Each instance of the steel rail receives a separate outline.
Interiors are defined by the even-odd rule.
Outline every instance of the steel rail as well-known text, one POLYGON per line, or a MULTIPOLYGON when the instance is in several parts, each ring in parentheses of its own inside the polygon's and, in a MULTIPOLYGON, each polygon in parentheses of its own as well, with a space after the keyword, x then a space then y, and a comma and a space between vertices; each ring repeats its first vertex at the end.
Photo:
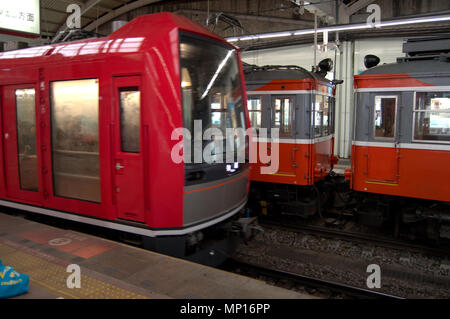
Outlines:
POLYGON ((441 248, 432 247, 424 245, 412 243, 400 239, 390 238, 369 234, 333 229, 321 226, 310 225, 286 223, 265 219, 263 220, 259 219, 258 223, 262 226, 273 227, 280 229, 298 233, 304 231, 314 234, 319 234, 338 237, 342 239, 351 240, 367 243, 376 243, 381 245, 384 247, 392 249, 407 249, 412 252, 424 252, 436 254, 440 256, 448 256, 450 249, 449 247, 445 246, 441 248))
POLYGON ((333 292, 342 294, 360 299, 405 299, 405 298, 371 290, 365 289, 344 284, 321 279, 311 277, 299 274, 263 266, 232 259, 232 266, 238 268, 249 269, 260 275, 264 275, 272 278, 281 279, 287 279, 306 287, 311 287, 319 289, 321 288, 325 288, 333 292))

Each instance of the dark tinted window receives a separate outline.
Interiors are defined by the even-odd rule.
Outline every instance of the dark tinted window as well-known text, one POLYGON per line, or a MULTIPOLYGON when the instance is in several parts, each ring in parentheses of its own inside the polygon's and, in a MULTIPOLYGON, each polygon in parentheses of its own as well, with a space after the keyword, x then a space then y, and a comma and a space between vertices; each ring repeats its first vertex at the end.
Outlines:
MULTIPOLYGON (((222 132, 223 140, 218 142, 223 143, 223 153, 226 149, 226 142, 235 143, 235 149, 240 148, 245 141, 233 138, 228 141, 226 139, 226 129, 245 128, 245 110, 242 99, 242 91, 237 53, 232 47, 211 40, 180 34, 180 52, 181 82, 183 105, 183 115, 184 127, 192 133, 191 149, 194 150, 194 139, 202 139, 201 135, 194 132, 194 121, 201 120, 203 133, 207 128, 219 128, 222 132)), ((194 151, 192 152, 192 162, 194 162, 194 151)))
POLYGON ((374 118, 374 123, 375 127, 374 138, 385 138, 392 139, 395 137, 396 121, 396 117, 397 97, 386 97, 379 96, 375 97, 374 118))

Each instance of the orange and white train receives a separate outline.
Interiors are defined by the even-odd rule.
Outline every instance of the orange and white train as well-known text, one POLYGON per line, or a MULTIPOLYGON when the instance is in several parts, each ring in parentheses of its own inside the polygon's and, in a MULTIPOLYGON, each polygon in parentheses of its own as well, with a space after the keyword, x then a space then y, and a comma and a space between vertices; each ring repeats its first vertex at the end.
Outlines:
POLYGON ((355 99, 354 136, 352 154, 352 168, 346 172, 347 179, 351 181, 351 189, 365 195, 359 199, 358 212, 360 219, 369 224, 378 225, 392 217, 403 222, 420 226, 415 228, 435 238, 439 237, 450 238, 450 60, 450 39, 410 39, 404 46, 405 58, 398 59, 397 63, 376 66, 370 65, 370 57, 367 71, 355 77, 355 99))
POLYGON ((296 215, 307 217, 315 214, 320 206, 320 192, 316 186, 328 176, 337 160, 334 155, 334 126, 335 84, 324 77, 332 60, 327 60, 321 63, 323 70, 319 72, 311 72, 296 66, 266 66, 262 67, 250 66, 244 67, 247 90, 247 102, 251 124, 259 133, 252 138, 258 149, 267 147, 267 153, 273 162, 275 149, 279 151, 277 170, 267 174, 262 173, 261 168, 265 166, 273 166, 271 162, 265 163, 259 155, 258 162, 252 168, 251 174, 253 202, 263 206, 263 212, 270 210, 280 213, 296 215), (273 135, 273 129, 279 129, 278 138, 273 135), (261 134, 263 129, 267 129, 267 135, 261 134))

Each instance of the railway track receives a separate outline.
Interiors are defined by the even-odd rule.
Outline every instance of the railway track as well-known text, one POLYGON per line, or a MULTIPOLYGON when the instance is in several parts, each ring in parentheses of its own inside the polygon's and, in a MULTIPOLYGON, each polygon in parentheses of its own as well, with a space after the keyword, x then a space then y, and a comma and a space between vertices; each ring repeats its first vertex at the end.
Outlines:
POLYGON ((419 244, 404 240, 383 235, 376 235, 358 232, 348 231, 340 229, 323 226, 312 225, 301 222, 286 222, 264 218, 259 220, 259 224, 264 227, 270 227, 297 233, 304 232, 315 235, 319 235, 342 239, 356 242, 369 243, 375 243, 383 247, 393 249, 406 249, 411 252, 428 253, 440 256, 448 256, 450 253, 450 249, 447 245, 439 247, 428 246, 424 244, 419 244))
POLYGON ((233 269, 238 270, 240 274, 248 274, 248 273, 273 279, 277 282, 281 280, 286 280, 294 284, 319 290, 326 290, 335 294, 341 295, 349 298, 360 299, 404 299, 404 298, 375 291, 352 286, 312 277, 302 275, 273 268, 249 263, 233 259, 230 263, 226 266, 227 270, 233 269))
POLYGON ((232 257, 242 263, 241 268, 257 275, 261 273, 261 279, 265 280, 264 275, 280 282, 281 287, 302 292, 311 293, 306 287, 316 288, 312 293, 324 298, 390 298, 447 298, 450 285, 448 278, 448 250, 420 245, 384 235, 362 233, 364 228, 355 227, 351 224, 346 224, 344 229, 330 228, 324 226, 296 223, 292 220, 272 221, 263 218, 259 223, 265 231, 257 235, 248 245, 240 247, 232 257), (382 270, 382 289, 373 291, 366 289, 367 267, 371 264, 379 265, 382 270), (292 281, 299 285, 291 285, 292 281))

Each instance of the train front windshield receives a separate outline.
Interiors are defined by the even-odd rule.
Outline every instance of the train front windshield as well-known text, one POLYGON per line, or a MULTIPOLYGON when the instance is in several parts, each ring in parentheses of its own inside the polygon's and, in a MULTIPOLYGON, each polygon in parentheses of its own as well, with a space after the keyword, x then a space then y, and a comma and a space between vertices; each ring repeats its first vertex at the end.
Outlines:
MULTIPOLYGON (((228 134, 238 128, 245 128, 245 110, 242 97, 243 91, 241 84, 237 51, 228 45, 203 38, 180 33, 180 64, 183 107, 183 125, 191 134, 191 140, 186 142, 191 144, 191 164, 200 163, 197 157, 194 161, 194 141, 203 140, 202 143, 195 142, 195 146, 202 145, 202 149, 212 141, 221 147, 213 147, 212 153, 220 163, 220 158, 226 161, 224 154, 227 143, 232 143, 235 150, 245 147, 245 141, 234 134, 228 134), (208 140, 203 139, 205 131, 212 128, 206 135, 208 140), (199 125, 201 122, 201 130, 199 125)), ((206 162, 203 157, 201 163, 206 162)), ((189 146, 185 144, 185 148, 189 146)))

